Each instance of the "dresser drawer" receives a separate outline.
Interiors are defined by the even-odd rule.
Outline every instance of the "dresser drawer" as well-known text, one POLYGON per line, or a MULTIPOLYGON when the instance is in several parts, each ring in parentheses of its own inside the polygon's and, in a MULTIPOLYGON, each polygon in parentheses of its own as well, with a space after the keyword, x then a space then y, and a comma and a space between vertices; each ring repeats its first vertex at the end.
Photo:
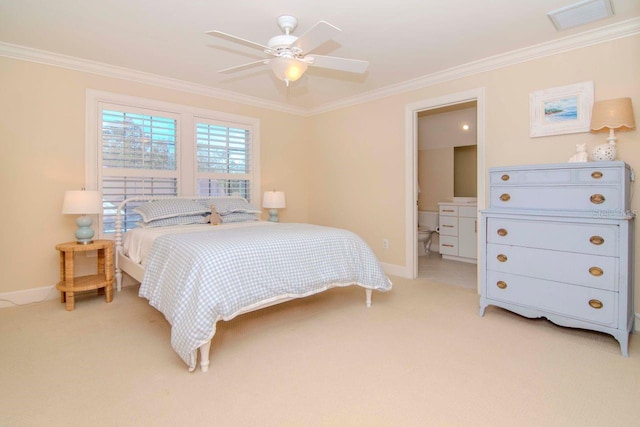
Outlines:
POLYGON ((551 185, 572 184, 587 185, 610 184, 620 184, 625 178, 625 165, 621 162, 612 163, 608 162, 604 163, 576 164, 571 165, 565 164, 560 168, 555 165, 534 167, 492 168, 490 171, 490 185, 551 185))
POLYGON ((487 242, 501 244, 591 254, 595 255, 618 256, 619 237, 619 227, 615 225, 601 224, 544 221, 509 219, 492 217, 487 219, 487 242))
POLYGON ((515 170, 505 169, 503 170, 495 170, 490 173, 490 183, 493 185, 520 185, 527 184, 531 185, 538 184, 566 184, 571 183, 571 179, 572 175, 571 170, 564 169, 556 170, 543 169, 525 170, 515 170))
POLYGON ((458 236, 458 220, 457 216, 453 217, 442 216, 439 218, 440 234, 442 236, 458 236))
POLYGON ((458 256, 458 239, 457 237, 442 235, 441 233, 439 241, 439 252, 443 255, 451 255, 458 256))
POLYGON ((602 290, 526 277, 501 272, 489 271, 487 275, 486 292, 487 298, 532 308, 577 319, 612 327, 617 327, 617 293, 602 290))
POLYGON ((515 186, 511 187, 505 186, 493 186, 490 190, 490 208, 505 209, 547 210, 564 211, 577 211, 592 212, 594 216, 603 211, 612 212, 621 215, 627 208, 624 202, 623 196, 618 188, 614 186, 564 186, 550 187, 537 186, 525 187, 515 186))
POLYGON ((504 245, 488 244, 487 249, 486 266, 488 270, 498 271, 543 279, 558 282, 564 282, 582 286, 612 291, 618 291, 619 265, 619 258, 592 255, 504 245))
POLYGON ((456 205, 446 205, 440 204, 439 207, 439 215, 440 217, 445 216, 457 216, 458 214, 458 206, 456 205))

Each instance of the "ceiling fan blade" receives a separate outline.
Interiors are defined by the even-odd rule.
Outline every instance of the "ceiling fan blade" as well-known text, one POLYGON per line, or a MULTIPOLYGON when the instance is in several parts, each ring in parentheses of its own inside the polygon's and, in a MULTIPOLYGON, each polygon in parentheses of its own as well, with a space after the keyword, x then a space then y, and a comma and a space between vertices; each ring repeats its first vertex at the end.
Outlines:
POLYGON ((301 52, 306 53, 310 52, 319 46, 328 41, 341 32, 340 29, 324 21, 320 21, 299 37, 295 42, 290 45, 291 48, 298 48, 301 52))
POLYGON ((247 68, 251 68, 256 66, 260 64, 261 65, 265 65, 269 63, 271 59, 265 59, 257 61, 256 61, 244 64, 237 66, 235 66, 224 69, 217 71, 220 73, 230 73, 242 70, 247 68))
POLYGON ((225 39, 245 45, 252 48, 258 49, 264 51, 269 50, 269 47, 248 40, 226 33, 216 30, 206 32, 206 34, 217 37, 225 39))
POLYGON ((367 70, 369 63, 368 61, 359 60, 343 58, 331 56, 311 55, 307 55, 304 59, 311 58, 314 60, 309 64, 312 66, 331 69, 356 73, 363 73, 367 70))

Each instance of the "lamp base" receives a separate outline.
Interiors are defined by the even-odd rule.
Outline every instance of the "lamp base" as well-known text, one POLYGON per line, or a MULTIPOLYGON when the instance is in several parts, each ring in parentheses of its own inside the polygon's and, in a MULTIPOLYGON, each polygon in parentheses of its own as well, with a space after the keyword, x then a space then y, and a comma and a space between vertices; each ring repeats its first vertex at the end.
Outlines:
POLYGON ((91 228, 92 220, 89 216, 84 215, 79 217, 76 221, 78 228, 75 233, 76 240, 78 244, 89 244, 93 243, 94 230, 91 228))
POLYGON ((276 209, 270 209, 269 212, 269 221, 274 222, 279 222, 278 214, 278 210, 276 209))
POLYGON ((605 144, 601 144, 595 147, 591 152, 591 156, 593 161, 612 161, 616 159, 617 151, 615 143, 610 142, 605 144))

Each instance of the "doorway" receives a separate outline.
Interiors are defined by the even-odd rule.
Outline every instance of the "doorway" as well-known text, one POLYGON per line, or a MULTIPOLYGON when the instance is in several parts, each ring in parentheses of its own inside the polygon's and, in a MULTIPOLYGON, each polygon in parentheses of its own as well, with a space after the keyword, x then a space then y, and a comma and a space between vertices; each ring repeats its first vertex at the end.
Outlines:
MULTIPOLYGON (((471 102, 476 102, 476 121, 475 125, 477 133, 476 141, 477 145, 477 177, 476 189, 478 205, 478 209, 482 209, 485 205, 484 197, 485 191, 485 172, 484 115, 484 87, 470 91, 448 95, 437 98, 427 99, 407 105, 405 110, 406 126, 406 177, 406 231, 406 276, 414 279, 418 276, 417 243, 418 185, 418 132, 419 114, 426 111, 440 109, 471 102)), ((476 274, 479 278, 478 271, 476 267, 476 274)))

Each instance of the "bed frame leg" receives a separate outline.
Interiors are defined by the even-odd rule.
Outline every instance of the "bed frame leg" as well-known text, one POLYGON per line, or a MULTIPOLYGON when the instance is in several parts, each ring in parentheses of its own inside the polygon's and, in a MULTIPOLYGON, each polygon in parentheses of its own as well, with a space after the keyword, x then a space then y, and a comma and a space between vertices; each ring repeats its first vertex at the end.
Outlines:
POLYGON ((208 342, 204 344, 199 348, 200 356, 200 365, 202 372, 207 372, 210 364, 209 355, 211 344, 211 340, 208 341, 208 342))
POLYGON ((372 299, 372 289, 365 289, 366 297, 366 306, 367 308, 371 307, 372 299))
POLYGON ((122 287, 122 271, 120 268, 116 268, 115 273, 116 285, 117 291, 121 291, 122 287))

